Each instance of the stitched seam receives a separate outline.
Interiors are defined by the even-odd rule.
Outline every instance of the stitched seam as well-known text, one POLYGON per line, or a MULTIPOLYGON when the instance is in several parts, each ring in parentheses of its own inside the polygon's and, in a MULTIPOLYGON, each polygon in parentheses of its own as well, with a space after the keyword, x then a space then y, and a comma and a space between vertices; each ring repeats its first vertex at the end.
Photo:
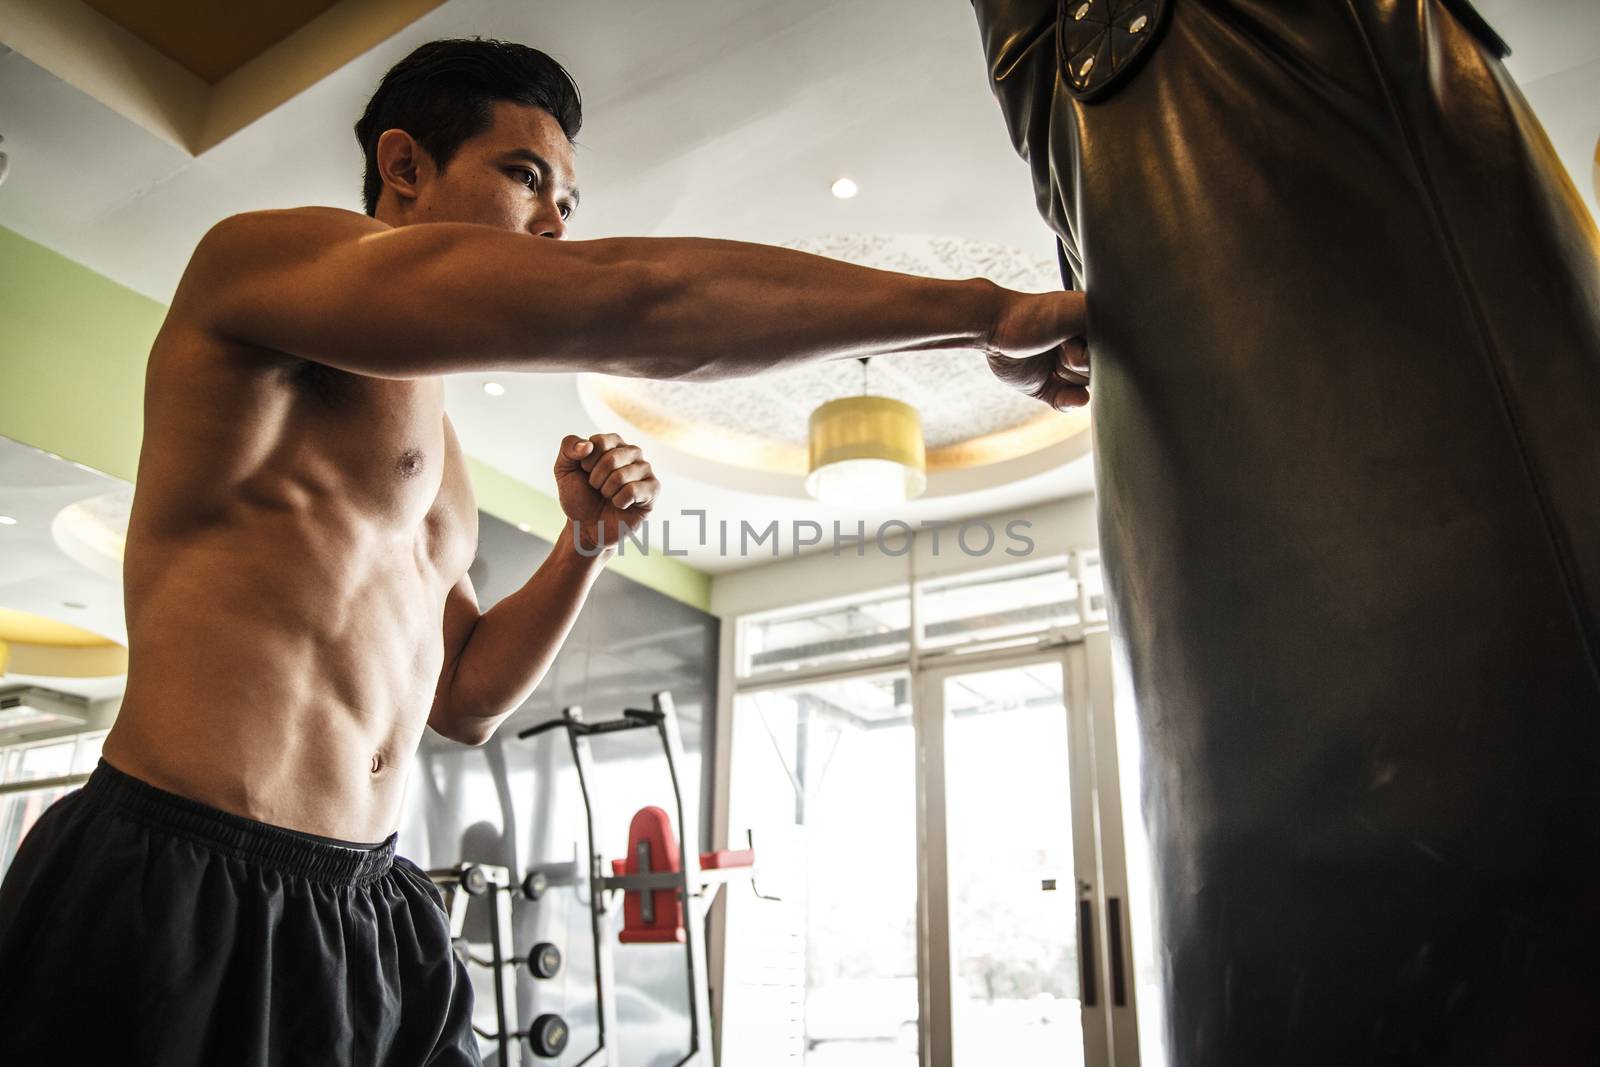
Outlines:
POLYGON ((1544 484, 1530 458, 1518 414, 1507 389, 1497 349, 1482 310, 1481 303, 1467 275, 1462 256, 1446 220, 1429 171, 1395 96, 1360 13, 1352 0, 1345 0, 1365 51, 1426 200, 1430 219, 1453 275, 1459 296, 1466 303, 1479 339, 1479 354, 1487 369, 1516 452, 1519 465, 1539 511, 1542 529, 1555 560, 1561 583, 1596 685, 1600 688, 1600 644, 1587 622, 1589 606, 1574 576, 1574 570, 1562 540, 1544 484))

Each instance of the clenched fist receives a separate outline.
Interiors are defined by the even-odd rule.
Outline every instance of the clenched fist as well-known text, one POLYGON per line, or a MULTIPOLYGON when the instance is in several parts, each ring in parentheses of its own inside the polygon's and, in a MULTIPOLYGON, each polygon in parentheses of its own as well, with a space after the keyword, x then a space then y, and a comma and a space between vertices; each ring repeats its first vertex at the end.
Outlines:
POLYGON ((1084 406, 1089 400, 1089 358, 1085 332, 1085 294, 1071 291, 1039 294, 1005 292, 1000 311, 984 349, 992 371, 1003 382, 1050 405, 1058 411, 1084 406))
POLYGON ((574 523, 583 550, 618 544, 625 532, 635 529, 649 516, 661 486, 638 446, 628 445, 616 434, 598 434, 586 439, 571 434, 563 439, 554 468, 559 501, 569 520, 574 523))

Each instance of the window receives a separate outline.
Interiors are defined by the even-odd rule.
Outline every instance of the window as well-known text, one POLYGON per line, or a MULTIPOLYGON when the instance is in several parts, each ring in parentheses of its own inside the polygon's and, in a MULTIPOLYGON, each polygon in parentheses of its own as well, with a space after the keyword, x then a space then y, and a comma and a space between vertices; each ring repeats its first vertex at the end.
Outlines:
POLYGON ((866 660, 906 653, 909 648, 910 600, 904 589, 836 604, 811 605, 799 610, 748 617, 740 621, 738 674, 744 677, 832 665, 848 666, 866 660))
POLYGON ((918 605, 919 647, 928 649, 977 644, 990 644, 1027 637, 1080 622, 1079 583, 1069 575, 1065 559, 1054 560, 928 582, 920 587, 918 605))
MULTIPOLYGON (((0 784, 7 785, 58 778, 91 772, 98 761, 107 730, 91 732, 0 747, 0 784)), ((74 783, 41 789, 0 793, 0 878, 8 868, 21 841, 41 814, 53 803, 76 788, 74 783)))

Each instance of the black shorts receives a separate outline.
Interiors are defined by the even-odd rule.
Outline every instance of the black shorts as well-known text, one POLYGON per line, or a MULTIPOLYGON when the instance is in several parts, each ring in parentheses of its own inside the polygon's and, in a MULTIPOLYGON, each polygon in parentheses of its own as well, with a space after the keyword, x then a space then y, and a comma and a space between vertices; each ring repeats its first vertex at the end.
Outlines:
POLYGON ((180 1066, 477 1065, 470 982, 452 947, 440 896, 421 870, 395 855, 395 838, 370 848, 352 847, 245 819, 154 788, 101 762, 84 787, 47 809, 22 843, 0 890, 0 1061, 8 1065, 113 1063, 180 1066))

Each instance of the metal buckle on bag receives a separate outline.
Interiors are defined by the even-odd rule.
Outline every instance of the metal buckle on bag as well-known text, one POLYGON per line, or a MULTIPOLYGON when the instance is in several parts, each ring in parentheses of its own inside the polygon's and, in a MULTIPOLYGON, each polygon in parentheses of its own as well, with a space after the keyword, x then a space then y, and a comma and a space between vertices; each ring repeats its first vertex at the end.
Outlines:
POLYGON ((1171 0, 1058 0, 1057 45, 1058 63, 1069 91, 1080 101, 1100 100, 1127 81, 1166 25, 1171 0))

